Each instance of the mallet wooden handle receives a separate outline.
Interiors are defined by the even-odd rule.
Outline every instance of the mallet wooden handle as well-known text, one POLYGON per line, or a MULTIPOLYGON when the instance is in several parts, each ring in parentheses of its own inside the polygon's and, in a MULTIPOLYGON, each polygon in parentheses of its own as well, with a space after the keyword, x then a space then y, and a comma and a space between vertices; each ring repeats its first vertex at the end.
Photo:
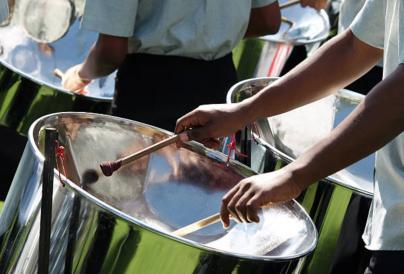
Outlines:
POLYGON ((217 213, 208 217, 197 221, 191 224, 181 228, 172 232, 173 235, 177 236, 182 237, 189 234, 201 229, 212 224, 216 223, 220 221, 220 215, 221 214, 217 213))
POLYGON ((164 147, 172 144, 180 140, 184 141, 188 141, 188 137, 185 132, 185 134, 184 135, 178 134, 179 135, 174 135, 161 141, 150 146, 142 150, 132 154, 123 158, 121 158, 122 164, 123 165, 125 165, 134 161, 142 157, 158 150, 164 147))
POLYGON ((300 3, 300 0, 293 0, 289 1, 285 3, 280 5, 279 8, 281 9, 286 8, 293 5, 300 3))
POLYGON ((164 147, 174 143, 180 140, 184 142, 189 140, 187 131, 170 137, 148 147, 142 150, 112 162, 104 162, 100 164, 101 170, 105 176, 112 176, 113 172, 117 170, 122 166, 130 163, 136 160, 164 147))
POLYGON ((64 73, 59 69, 55 68, 57 69, 54 69, 53 74, 57 77, 61 79, 64 77, 64 73))

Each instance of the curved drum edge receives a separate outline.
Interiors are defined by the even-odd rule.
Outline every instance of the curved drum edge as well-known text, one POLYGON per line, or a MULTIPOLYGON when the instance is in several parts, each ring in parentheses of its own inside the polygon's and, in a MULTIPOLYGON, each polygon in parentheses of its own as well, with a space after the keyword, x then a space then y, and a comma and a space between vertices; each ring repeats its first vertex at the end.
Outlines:
MULTIPOLYGON (((302 258, 314 249, 316 241, 312 242, 299 256, 288 257, 266 256, 246 256, 228 253, 204 247, 192 240, 172 237, 168 234, 155 229, 120 211, 99 200, 97 194, 90 189, 84 190, 68 180, 66 188, 61 185, 58 175, 55 171, 54 184, 50 264, 50 273, 122 273, 126 271, 145 274, 160 273, 168 274, 187 273, 225 274, 230 273, 244 274, 251 273, 292 273, 302 258)), ((45 124, 51 125, 57 122, 59 118, 73 119, 77 116, 86 123, 97 120, 100 126, 114 121, 149 135, 158 132, 160 138, 171 134, 140 123, 105 115, 85 113, 56 113, 39 119, 30 129, 29 139, 4 207, 1 217, 3 221, 0 227, 0 273, 34 273, 37 267, 39 222, 39 209, 41 197, 41 174, 43 159, 35 145, 38 141, 38 130, 45 124)), ((226 156, 214 151, 208 151, 200 145, 191 143, 189 148, 202 157, 211 159, 215 162, 225 162, 226 156)), ((252 171, 236 162, 231 162, 231 167, 244 174, 251 175, 252 171)), ((317 238, 317 233, 313 224, 312 237, 317 238)), ((296 209, 301 207, 295 203, 296 209)))
POLYGON ((0 100, 1 104, 0 109, 0 123, 5 126, 14 129, 19 133, 23 135, 27 135, 30 125, 38 118, 48 114, 63 111, 85 111, 97 113, 108 113, 112 99, 104 100, 100 100, 84 96, 69 94, 42 84, 35 83, 30 79, 26 78, 4 66, 0 66, 0 100))
MULTIPOLYGON (((254 77, 274 77, 280 75, 295 46, 304 46, 308 55, 312 54, 329 35, 330 27, 329 17, 324 10, 318 11, 308 7, 304 8, 297 4, 281 10, 283 21, 277 34, 264 36, 257 38, 244 39, 233 51, 235 63, 237 64, 237 68, 239 79, 246 79, 254 77)), ((280 0, 280 5, 288 1, 286 0, 280 0)))
MULTIPOLYGON (((369 253, 365 248, 361 237, 364 230, 373 194, 373 186, 374 154, 373 154, 347 168, 312 185, 297 199, 307 211, 314 221, 319 232, 319 240, 315 251, 304 259, 301 269, 301 273, 362 273, 369 259, 369 253)), ((255 133, 251 133, 252 128, 248 128, 242 132, 239 144, 240 149, 244 149, 243 153, 250 155, 249 163, 254 171, 261 172, 268 172, 273 171, 293 161, 299 154, 326 134, 337 124, 350 113, 355 106, 362 100, 365 96, 346 90, 340 90, 332 97, 314 103, 304 108, 271 118, 258 120, 255 127, 255 133), (318 112, 322 112, 321 121, 317 120, 318 112), (310 132, 314 123, 316 131, 310 132)), ((278 78, 263 77, 250 79, 240 82, 232 87, 227 96, 227 103, 232 103, 249 97, 278 78)))
POLYGON ((54 75, 54 69, 66 70, 72 66, 83 62, 88 50, 96 40, 97 34, 80 28, 80 22, 84 8, 84 1, 80 0, 68 1, 22 0, 10 1, 10 15, 7 21, 0 25, 0 123, 5 126, 14 129, 22 135, 26 135, 30 124, 38 118, 47 114, 64 111, 84 111, 100 113, 108 113, 114 91, 114 74, 93 81, 87 88, 87 93, 83 95, 76 95, 65 90, 61 85, 61 80, 54 75))

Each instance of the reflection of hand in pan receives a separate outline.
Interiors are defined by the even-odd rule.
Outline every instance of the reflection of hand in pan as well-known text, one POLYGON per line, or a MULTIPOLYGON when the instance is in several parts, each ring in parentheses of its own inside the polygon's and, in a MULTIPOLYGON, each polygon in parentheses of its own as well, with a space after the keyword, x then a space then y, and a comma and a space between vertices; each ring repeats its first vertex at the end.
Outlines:
MULTIPOLYGON (((146 170, 148 162, 149 162, 150 155, 146 155, 121 168, 124 172, 128 172, 136 174, 138 173, 146 170)), ((141 139, 142 140, 137 140, 131 145, 127 147, 117 155, 117 159, 119 159, 125 157, 141 150, 148 146, 148 144, 141 139)))
POLYGON ((61 129, 59 127, 59 130, 63 130, 70 138, 73 142, 77 137, 78 133, 81 126, 86 125, 92 123, 91 119, 81 118, 62 117, 61 120, 60 124, 65 128, 61 129))
POLYGON ((79 71, 83 65, 79 64, 68 69, 62 76, 62 87, 72 92, 80 94, 83 94, 88 93, 84 90, 87 85, 91 83, 91 80, 87 79, 85 79, 79 75, 79 71))
POLYGON ((44 43, 40 42, 38 44, 39 51, 40 50, 45 56, 50 57, 53 55, 54 51, 54 50, 53 46, 48 43, 44 43))
POLYGON ((238 174, 229 170, 225 164, 218 162, 216 162, 208 158, 200 156, 199 154, 184 149, 180 151, 180 156, 176 163, 176 168, 174 168, 170 179, 175 181, 187 183, 200 184, 204 188, 212 190, 227 190, 234 186, 234 185, 243 178, 238 174))

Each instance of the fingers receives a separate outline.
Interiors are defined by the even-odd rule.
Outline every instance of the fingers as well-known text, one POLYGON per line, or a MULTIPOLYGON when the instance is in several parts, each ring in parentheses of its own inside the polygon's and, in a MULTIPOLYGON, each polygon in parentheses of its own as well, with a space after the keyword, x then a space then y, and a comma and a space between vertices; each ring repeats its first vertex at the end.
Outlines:
POLYGON ((241 188, 238 188, 237 192, 233 195, 227 205, 227 209, 232 217, 238 222, 240 223, 242 222, 246 222, 246 220, 243 216, 243 212, 244 213, 241 207, 241 204, 239 204, 240 198, 241 198, 243 194, 241 190, 241 188), (238 209, 237 211, 236 206, 237 204, 238 209))
POLYGON ((179 133, 184 131, 190 128, 201 126, 201 121, 199 121, 200 117, 199 119, 200 114, 198 114, 198 108, 184 115, 177 120, 175 129, 175 133, 179 133))
POLYGON ((246 204, 247 219, 251 222, 256 222, 257 224, 260 220, 258 214, 259 206, 259 202, 258 204, 259 199, 258 195, 254 195, 246 204))
POLYGON ((81 65, 76 65, 76 66, 69 68, 62 77, 62 79, 61 83, 64 88, 70 91, 77 93, 84 93, 83 89, 92 81, 88 80, 83 80, 78 74, 78 72, 81 67, 81 65))
POLYGON ((239 186, 237 185, 234 187, 227 193, 223 196, 222 201, 220 212, 220 215, 223 226, 225 228, 229 227, 230 223, 230 212, 228 209, 228 204, 235 193, 237 193, 238 189, 239 186))
MULTIPOLYGON (((188 130, 188 135, 190 139, 202 142, 209 147, 215 148, 219 146, 220 142, 213 137, 215 132, 213 122, 212 124, 210 116, 207 111, 203 111, 200 106, 198 108, 192 111, 178 119, 176 124, 175 131, 176 133, 180 133, 184 131, 188 130)), ((180 143, 176 145, 181 145, 180 143)))
POLYGON ((229 216, 231 215, 237 222, 245 222, 249 223, 254 222, 259 222, 258 212, 259 208, 259 195, 255 193, 250 182, 242 181, 232 189, 224 196, 222 200, 221 211, 221 217, 223 225, 225 228, 229 226, 230 220, 229 216))

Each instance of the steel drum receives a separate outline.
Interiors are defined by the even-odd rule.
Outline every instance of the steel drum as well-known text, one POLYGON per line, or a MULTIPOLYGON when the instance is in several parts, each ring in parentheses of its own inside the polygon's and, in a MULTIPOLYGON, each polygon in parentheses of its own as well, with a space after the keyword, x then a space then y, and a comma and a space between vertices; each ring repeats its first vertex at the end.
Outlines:
MULTIPOLYGON (((269 35, 253 39, 249 39, 242 41, 234 51, 235 61, 240 79, 245 79, 253 77, 279 76, 295 45, 296 46, 305 46, 309 55, 319 47, 320 43, 325 40, 328 36, 330 28, 329 18, 327 14, 324 10, 318 11, 309 7, 304 8, 299 4, 297 4, 281 9, 282 21, 279 32, 274 35, 269 35)), ((288 1, 287 0, 279 1, 280 5, 288 1)))
POLYGON ((85 95, 74 95, 62 88, 58 78, 52 72, 57 68, 64 71, 73 65, 83 62, 91 46, 97 37, 96 33, 80 29, 80 19, 83 13, 84 5, 84 0, 17 0, 10 3, 10 17, 0 25, 0 124, 15 129, 20 133, 26 135, 31 123, 41 116, 55 112, 71 110, 78 111, 88 111, 100 113, 108 113, 114 90, 114 74, 95 81, 89 86, 85 95))
POLYGON ((0 273, 34 273, 37 268, 39 243, 38 242, 41 194, 41 174, 44 158, 40 150, 43 145, 42 128, 51 127, 58 129, 60 142, 66 146, 64 165, 68 179, 55 169, 50 254, 50 273, 100 273, 185 274, 204 273, 208 274, 265 273, 291 273, 299 267, 299 262, 316 247, 317 231, 309 216, 297 202, 293 201, 262 210, 260 224, 232 224, 230 229, 226 230, 218 223, 183 237, 176 237, 170 232, 213 214, 219 210, 222 195, 241 179, 254 174, 251 169, 235 161, 226 162, 226 155, 191 141, 179 149, 172 145, 139 160, 119 170, 111 177, 102 176, 94 183, 84 181, 81 175, 88 169, 98 168, 100 162, 124 156, 168 137, 171 133, 154 127, 121 118, 97 114, 72 112, 51 114, 38 119, 30 128, 28 142, 3 209, 0 226, 0 273))
MULTIPOLYGON (((375 155, 373 154, 348 167, 312 185, 297 199, 307 210, 315 223, 319 233, 319 241, 316 250, 306 258, 302 273, 363 273, 369 254, 361 240, 361 236, 364 230, 373 193, 373 176, 375 155)), ((342 88, 334 94, 315 102, 288 112, 273 117, 260 119, 255 123, 254 130, 246 128, 240 136, 238 146, 243 153, 250 156, 246 162, 254 170, 259 173, 273 171, 293 161, 307 149, 323 138, 357 106, 365 96, 342 88)), ((265 77, 246 80, 234 85, 228 93, 227 99, 228 103, 240 102, 256 93, 261 89, 277 79, 265 77)))

